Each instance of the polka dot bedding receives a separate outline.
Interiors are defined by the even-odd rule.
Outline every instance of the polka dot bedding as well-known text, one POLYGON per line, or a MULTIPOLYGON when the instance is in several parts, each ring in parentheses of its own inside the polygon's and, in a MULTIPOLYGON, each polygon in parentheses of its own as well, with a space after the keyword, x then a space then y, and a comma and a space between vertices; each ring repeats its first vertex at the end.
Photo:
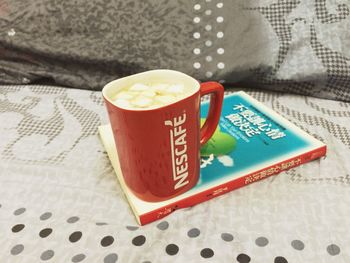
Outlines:
POLYGON ((99 90, 108 82, 117 78, 152 69, 165 68, 181 71, 201 81, 215 80, 226 84, 239 83, 245 86, 346 101, 350 101, 350 59, 349 38, 350 5, 349 0, 187 0, 178 1, 158 0, 139 1, 133 0, 76 0, 72 1, 40 0, 21 1, 0 0, 1 51, 0 56, 0 84, 23 84, 46 83, 90 90, 99 90))
MULTIPOLYGON (((154 263, 159 262, 198 262, 279 263, 306 262, 349 263, 350 232, 347 222, 350 212, 349 174, 350 138, 350 103, 326 100, 303 96, 253 90, 244 90, 249 94, 276 111, 328 145, 327 157, 284 172, 278 175, 236 190, 217 198, 195 206, 179 210, 160 220, 144 226, 138 226, 118 183, 98 135, 97 127, 108 121, 100 92, 71 89, 61 86, 0 86, 0 262, 101 262, 105 263, 126 262, 154 263)), ((230 89, 227 94, 238 89, 230 89)))

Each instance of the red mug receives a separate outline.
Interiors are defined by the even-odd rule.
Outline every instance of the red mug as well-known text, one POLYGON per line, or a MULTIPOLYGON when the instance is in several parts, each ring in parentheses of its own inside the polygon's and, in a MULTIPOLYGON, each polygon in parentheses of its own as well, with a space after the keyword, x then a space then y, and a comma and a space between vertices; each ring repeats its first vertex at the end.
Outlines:
POLYGON ((170 70, 152 70, 112 81, 104 86, 102 91, 109 117, 118 154, 122 175, 128 188, 139 198, 145 201, 152 202, 167 200, 183 193, 195 186, 199 178, 200 170, 200 147, 208 141, 213 134, 219 122, 222 106, 224 91, 223 86, 216 82, 200 83, 193 78, 181 72, 170 70), (144 109, 126 109, 113 104, 112 98, 119 90, 137 83, 148 83, 153 82, 160 83, 182 83, 190 92, 188 96, 173 103, 156 108, 144 109), (211 95, 209 111, 206 121, 201 129, 200 124, 200 98, 207 93, 211 95))

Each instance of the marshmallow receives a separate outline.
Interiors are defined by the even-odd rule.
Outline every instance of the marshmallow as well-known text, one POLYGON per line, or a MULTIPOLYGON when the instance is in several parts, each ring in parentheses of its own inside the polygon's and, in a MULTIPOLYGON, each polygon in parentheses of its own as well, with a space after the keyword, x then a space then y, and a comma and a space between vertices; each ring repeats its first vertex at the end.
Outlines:
POLYGON ((161 83, 156 83, 147 85, 140 83, 136 83, 131 86, 125 87, 121 90, 114 96, 113 101, 117 106, 124 108, 135 109, 140 108, 138 109, 156 108, 171 104, 183 98, 187 93, 184 85, 172 83, 173 84, 161 83))
POLYGON ((152 99, 142 96, 138 97, 135 100, 131 101, 131 103, 133 106, 142 108, 150 106, 152 103, 153 102, 152 99))
POLYGON ((137 83, 133 84, 130 88, 129 91, 144 91, 149 89, 149 86, 145 85, 141 83, 137 83))
POLYGON ((169 86, 168 84, 157 84, 152 86, 151 85, 151 89, 158 94, 162 94, 166 93, 166 91, 169 86))
POLYGON ((184 91, 184 86, 180 84, 174 84, 176 85, 172 85, 167 88, 166 91, 169 93, 177 94, 185 92, 184 91))
POLYGON ((152 90, 147 90, 145 91, 144 91, 140 94, 147 97, 152 97, 156 96, 156 93, 152 90))
POLYGON ((132 99, 134 97, 134 93, 123 91, 119 93, 115 96, 115 100, 117 99, 128 100, 132 99))
POLYGON ((114 104, 122 108, 130 108, 131 106, 128 100, 122 99, 118 99, 114 101, 114 104))
POLYGON ((171 95, 159 95, 155 97, 155 100, 162 103, 163 104, 168 104, 174 102, 176 99, 176 97, 171 95))

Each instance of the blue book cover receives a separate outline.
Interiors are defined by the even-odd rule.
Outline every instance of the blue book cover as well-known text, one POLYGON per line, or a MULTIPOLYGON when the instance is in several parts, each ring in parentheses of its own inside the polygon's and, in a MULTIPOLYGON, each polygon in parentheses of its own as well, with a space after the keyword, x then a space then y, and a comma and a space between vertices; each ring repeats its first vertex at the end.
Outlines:
MULTIPOLYGON (((277 162, 282 159, 285 159, 301 152, 313 149, 319 142, 296 127, 266 107, 259 103, 243 92, 239 92, 225 97, 218 129, 216 131, 211 139, 201 150, 202 159, 201 166, 201 178, 199 185, 209 184, 218 179, 218 174, 220 178, 236 176, 240 176, 243 171, 252 170, 253 167, 260 168, 266 166, 271 162, 277 162)), ((202 123, 204 121, 209 109, 209 103, 202 103, 201 112, 202 123)))

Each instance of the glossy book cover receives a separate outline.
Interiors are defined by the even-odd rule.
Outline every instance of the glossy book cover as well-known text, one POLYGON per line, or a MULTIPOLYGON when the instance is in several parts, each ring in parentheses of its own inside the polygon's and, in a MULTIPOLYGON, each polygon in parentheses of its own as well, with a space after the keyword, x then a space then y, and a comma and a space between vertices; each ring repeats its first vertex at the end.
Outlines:
MULTIPOLYGON (((191 206, 227 192, 278 173, 282 171, 323 156, 326 152, 326 145, 306 133, 299 128, 247 94, 241 91, 225 96, 219 125, 213 136, 201 150, 201 168, 200 179, 194 188, 181 195, 166 201, 152 203, 143 201, 136 197, 127 187, 123 179, 119 165, 112 132, 109 125, 100 126, 99 130, 102 140, 116 173, 122 188, 127 198, 139 224, 143 225, 161 218, 178 209, 191 206)), ((209 107, 209 102, 203 102, 201 106, 201 122, 203 123, 209 107)))

